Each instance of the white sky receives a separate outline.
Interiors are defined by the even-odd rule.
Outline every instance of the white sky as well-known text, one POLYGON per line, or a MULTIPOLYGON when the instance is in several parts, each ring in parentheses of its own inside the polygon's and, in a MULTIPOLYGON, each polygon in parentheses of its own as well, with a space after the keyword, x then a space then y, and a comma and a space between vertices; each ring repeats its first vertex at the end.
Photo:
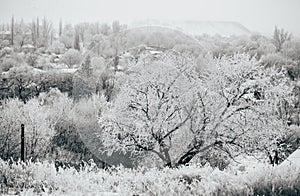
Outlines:
POLYGON ((86 21, 91 22, 99 21, 100 22, 110 21, 117 19, 125 23, 132 20, 149 19, 163 19, 213 21, 234 21, 239 22, 251 30, 263 33, 272 34, 275 25, 281 28, 284 28, 295 35, 300 36, 300 0, 181 0, 183 1, 175 0, 0 0, 0 23, 10 21, 11 16, 14 15, 16 20, 23 19, 28 22, 37 16, 42 17, 46 17, 57 24, 61 17, 64 23, 69 22, 73 23, 86 21))

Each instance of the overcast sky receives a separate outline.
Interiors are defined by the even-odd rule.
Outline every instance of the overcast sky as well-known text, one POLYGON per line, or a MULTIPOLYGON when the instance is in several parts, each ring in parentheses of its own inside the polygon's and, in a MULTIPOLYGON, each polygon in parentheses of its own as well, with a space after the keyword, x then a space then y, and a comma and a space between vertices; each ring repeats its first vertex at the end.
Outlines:
POLYGON ((279 27, 284 28, 295 35, 300 36, 300 0, 186 0, 180 1, 176 0, 0 0, 0 22, 8 22, 13 14, 16 20, 20 20, 22 18, 26 21, 30 21, 37 16, 42 17, 46 17, 57 24, 60 18, 65 22, 69 22, 73 23, 80 22, 110 21, 117 19, 124 23, 134 20, 147 19, 163 19, 186 20, 215 21, 235 21, 241 23, 250 30, 268 34, 272 34, 275 24, 279 27))

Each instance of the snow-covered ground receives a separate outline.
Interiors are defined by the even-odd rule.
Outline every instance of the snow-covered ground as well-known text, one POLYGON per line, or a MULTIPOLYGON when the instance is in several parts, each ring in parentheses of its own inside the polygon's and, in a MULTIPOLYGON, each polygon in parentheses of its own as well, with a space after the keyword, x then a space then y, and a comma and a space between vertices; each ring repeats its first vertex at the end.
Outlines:
POLYGON ((295 166, 300 167, 300 146, 296 151, 291 154, 285 161, 281 163, 281 166, 287 167, 288 166, 295 166))

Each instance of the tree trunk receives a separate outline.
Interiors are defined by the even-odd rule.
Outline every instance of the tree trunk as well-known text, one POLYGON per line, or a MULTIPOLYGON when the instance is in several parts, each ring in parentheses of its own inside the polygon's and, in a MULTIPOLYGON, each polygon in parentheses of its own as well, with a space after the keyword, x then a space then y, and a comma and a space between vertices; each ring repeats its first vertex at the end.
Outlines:
POLYGON ((203 152, 215 146, 216 145, 221 144, 221 142, 217 141, 209 145, 202 148, 200 147, 203 145, 195 145, 187 151, 184 155, 180 157, 176 164, 176 166, 185 165, 189 163, 198 153, 203 152))
POLYGON ((168 167, 172 167, 172 163, 169 152, 169 149, 165 148, 164 147, 163 152, 166 162, 165 166, 168 167))

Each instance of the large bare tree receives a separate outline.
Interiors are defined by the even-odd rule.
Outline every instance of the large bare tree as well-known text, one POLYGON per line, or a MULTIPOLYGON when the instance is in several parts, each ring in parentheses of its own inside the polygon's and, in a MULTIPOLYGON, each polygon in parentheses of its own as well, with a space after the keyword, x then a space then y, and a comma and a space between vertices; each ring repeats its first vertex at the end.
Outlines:
POLYGON ((199 77, 194 70, 193 62, 174 54, 159 60, 152 61, 145 58, 130 69, 127 77, 122 80, 123 85, 117 97, 101 115, 99 122, 102 129, 99 135, 109 151, 119 150, 148 153, 156 156, 167 166, 175 166, 189 163, 193 158, 211 149, 221 150, 233 157, 241 153, 275 147, 276 140, 286 133, 285 120, 278 117, 276 108, 283 98, 288 96, 289 88, 284 84, 285 76, 273 70, 265 70, 257 66, 258 62, 246 55, 238 55, 215 60, 211 70, 199 77))

